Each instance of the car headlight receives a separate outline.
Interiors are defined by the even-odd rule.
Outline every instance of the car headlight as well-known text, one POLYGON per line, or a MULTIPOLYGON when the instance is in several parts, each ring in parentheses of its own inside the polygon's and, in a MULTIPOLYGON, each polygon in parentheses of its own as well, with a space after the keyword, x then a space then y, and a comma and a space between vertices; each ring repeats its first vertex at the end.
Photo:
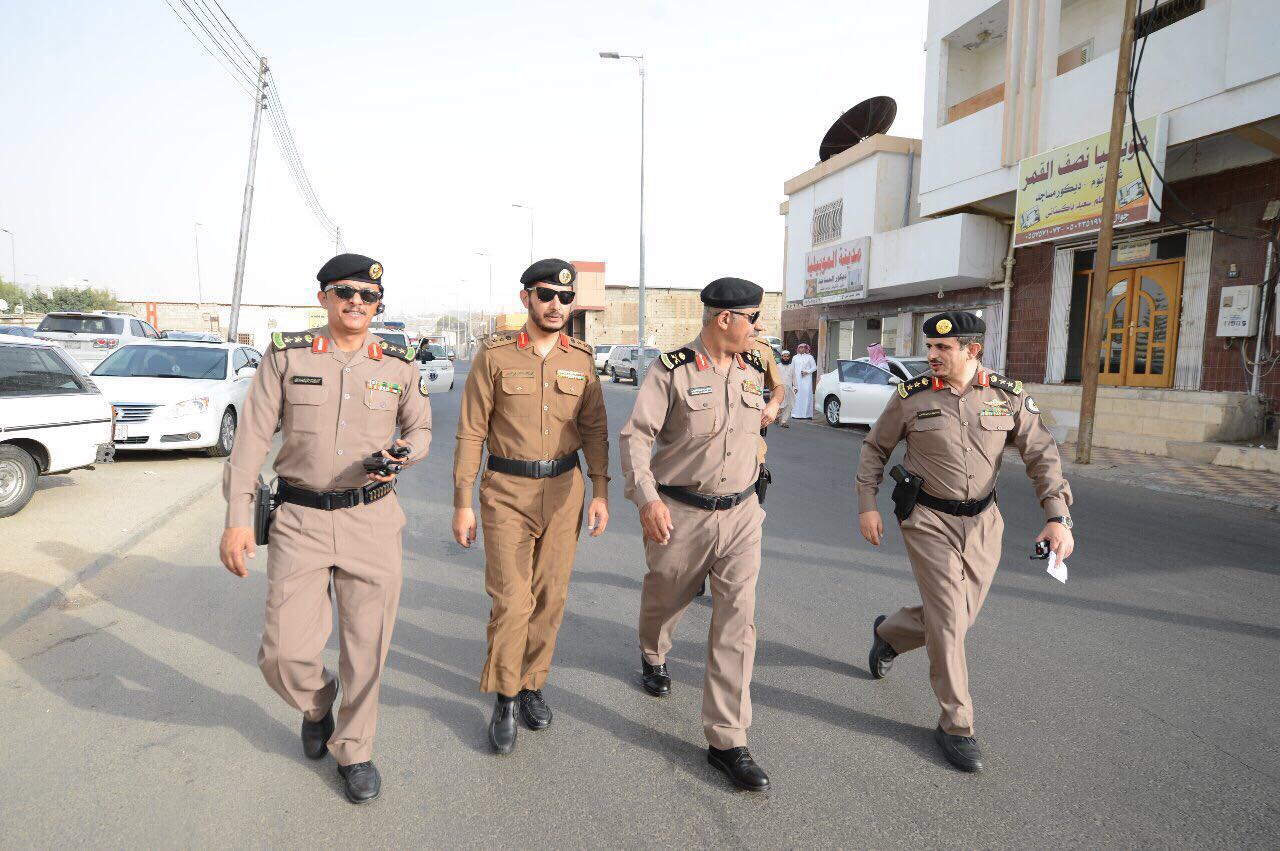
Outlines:
POLYGON ((163 412, 170 417, 177 417, 201 414, 207 411, 209 406, 209 397, 199 397, 180 402, 166 407, 163 412))

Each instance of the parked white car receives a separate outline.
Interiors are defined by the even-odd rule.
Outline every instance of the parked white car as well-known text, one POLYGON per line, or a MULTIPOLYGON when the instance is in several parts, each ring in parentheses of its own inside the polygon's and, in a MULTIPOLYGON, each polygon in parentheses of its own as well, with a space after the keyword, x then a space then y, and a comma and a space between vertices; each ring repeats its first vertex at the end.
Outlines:
POLYGON ((597 374, 604 374, 608 360, 615 349, 622 349, 623 346, 612 344, 594 345, 594 363, 597 374))
POLYGON ((854 360, 839 360, 836 370, 823 374, 818 381, 815 396, 829 425, 854 424, 870 425, 878 418, 901 382, 929 372, 927 360, 920 358, 888 358, 886 367, 872 365, 867 357, 854 360))
POLYGON ((427 380, 428 392, 445 392, 453 389, 455 378, 454 363, 448 358, 446 348, 438 344, 429 343, 421 348, 417 355, 420 378, 427 380))
POLYGON ((112 460, 112 406, 79 365, 54 342, 0 334, 0 518, 15 514, 28 503, 35 491, 39 475, 64 472, 112 460))
POLYGON ((125 346, 104 360, 92 373, 92 377, 117 410, 114 437, 116 449, 184 450, 201 449, 214 458, 230 455, 245 397, 262 356, 257 350, 241 344, 156 341, 125 346))
POLYGON ((35 329, 38 337, 57 342, 87 370, 91 370, 120 347, 130 343, 160 338, 159 333, 148 323, 126 313, 115 311, 94 311, 90 312, 67 311, 47 314, 35 329))

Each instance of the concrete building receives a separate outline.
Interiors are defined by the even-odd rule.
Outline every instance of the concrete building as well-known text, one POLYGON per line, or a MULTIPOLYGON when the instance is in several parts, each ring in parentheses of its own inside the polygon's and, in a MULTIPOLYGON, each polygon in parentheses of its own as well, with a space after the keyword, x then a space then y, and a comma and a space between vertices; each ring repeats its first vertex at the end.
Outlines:
MULTIPOLYGON (((170 330, 214 333, 225 337, 230 319, 230 304, 179 302, 120 302, 119 309, 146 321, 161 332, 170 330)), ((271 333, 275 331, 296 331, 327 324, 327 313, 317 305, 282 305, 242 304, 238 327, 238 341, 263 351, 269 343, 271 333)))
MULTIPOLYGON (((667 351, 684 346, 701 332, 703 307, 700 299, 701 287, 689 289, 645 286, 646 344, 667 351)), ((604 310, 590 311, 585 314, 585 340, 594 345, 636 343, 639 298, 637 286, 607 285, 604 310)), ((767 334, 776 334, 781 322, 782 293, 766 291, 762 309, 767 334)))

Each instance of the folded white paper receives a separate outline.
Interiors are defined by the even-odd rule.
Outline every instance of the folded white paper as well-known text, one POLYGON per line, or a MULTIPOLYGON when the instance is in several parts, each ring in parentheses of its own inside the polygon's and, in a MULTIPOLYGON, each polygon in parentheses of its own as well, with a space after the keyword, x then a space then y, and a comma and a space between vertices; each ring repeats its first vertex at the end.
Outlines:
POLYGON ((1068 578, 1068 570, 1065 562, 1059 562, 1056 553, 1051 551, 1048 558, 1047 569, 1048 574, 1062 583, 1066 585, 1068 578))

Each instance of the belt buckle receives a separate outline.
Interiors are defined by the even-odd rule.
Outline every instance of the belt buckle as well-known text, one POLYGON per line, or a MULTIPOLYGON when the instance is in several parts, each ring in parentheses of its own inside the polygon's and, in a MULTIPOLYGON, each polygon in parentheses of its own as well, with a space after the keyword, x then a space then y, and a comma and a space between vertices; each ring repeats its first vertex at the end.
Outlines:
POLYGON ((332 492, 322 492, 320 495, 320 507, 322 510, 329 511, 335 510, 336 507, 333 502, 333 499, 336 494, 332 492))
POLYGON ((554 471, 554 461, 544 459, 536 462, 536 468, 537 478, 547 478, 552 476, 554 471))
POLYGON ((727 510, 733 507, 732 502, 733 496, 717 496, 712 510, 727 510))

